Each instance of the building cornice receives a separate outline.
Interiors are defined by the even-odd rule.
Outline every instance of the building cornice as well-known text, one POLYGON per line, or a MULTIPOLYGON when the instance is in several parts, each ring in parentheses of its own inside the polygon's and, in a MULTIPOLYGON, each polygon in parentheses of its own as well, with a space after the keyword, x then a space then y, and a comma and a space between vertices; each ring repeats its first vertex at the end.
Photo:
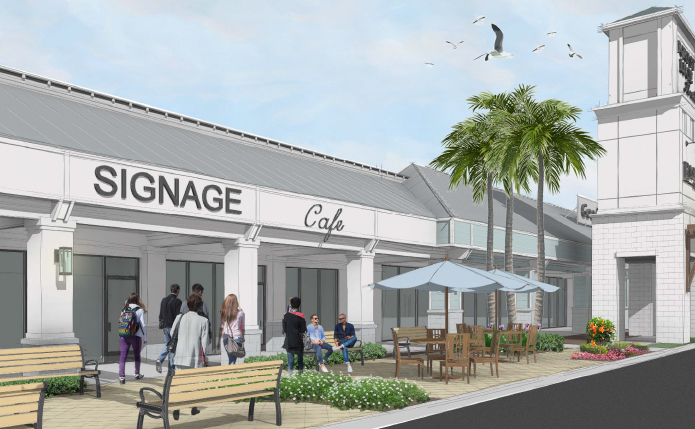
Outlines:
POLYGON ((604 34, 608 35, 609 31, 620 28, 637 24, 644 22, 653 20, 657 18, 662 18, 668 16, 678 16, 684 23, 692 35, 694 34, 692 30, 682 14, 678 6, 670 9, 626 20, 622 20, 607 24, 601 25, 600 29, 604 34))
POLYGON ((644 110, 644 111, 667 107, 675 107, 681 103, 683 96, 683 92, 678 92, 649 98, 609 104, 597 107, 592 109, 598 118, 603 118, 622 115, 627 113, 631 113, 644 110))

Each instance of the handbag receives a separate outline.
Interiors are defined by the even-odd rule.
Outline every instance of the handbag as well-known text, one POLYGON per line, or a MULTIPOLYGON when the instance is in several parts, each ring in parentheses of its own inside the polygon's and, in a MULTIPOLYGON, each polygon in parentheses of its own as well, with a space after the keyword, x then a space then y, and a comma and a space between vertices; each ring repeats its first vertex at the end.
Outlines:
POLYGON ((181 322, 182 316, 180 315, 176 318, 180 320, 173 332, 170 340, 167 344, 167 351, 170 353, 175 353, 178 341, 178 333, 181 322))
POLYGON ((229 338, 227 342, 226 349, 229 354, 238 358, 243 358, 246 354, 243 342, 241 344, 236 341, 232 338, 229 338))

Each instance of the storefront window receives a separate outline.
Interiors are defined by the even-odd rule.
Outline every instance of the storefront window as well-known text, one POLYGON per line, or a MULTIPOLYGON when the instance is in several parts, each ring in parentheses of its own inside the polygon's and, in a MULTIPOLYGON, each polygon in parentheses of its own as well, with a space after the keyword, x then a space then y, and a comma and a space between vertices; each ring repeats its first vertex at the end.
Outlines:
MULTIPOLYGON (((429 295, 428 291, 410 290, 406 290, 390 291, 382 290, 382 321, 381 325, 382 333, 382 339, 387 340, 393 339, 391 329, 397 327, 426 326, 428 321, 429 295)), ((386 266, 385 264, 382 268, 382 279, 390 278, 416 269, 411 267, 386 266)))
POLYGON ((12 304, 6 306, 0 314, 0 322, 4 328, 0 332, 0 348, 14 348, 21 347, 20 341, 24 337, 26 308, 25 298, 26 282, 26 272, 25 268, 26 252, 6 251, 0 251, 0 284, 2 287, 3 297, 3 301, 12 304))
POLYGON ((309 319, 312 314, 317 314, 321 321, 321 325, 326 329, 332 329, 337 322, 338 308, 338 271, 330 269, 286 268, 286 303, 290 298, 297 296, 302 300, 301 311, 305 316, 309 324, 309 319))

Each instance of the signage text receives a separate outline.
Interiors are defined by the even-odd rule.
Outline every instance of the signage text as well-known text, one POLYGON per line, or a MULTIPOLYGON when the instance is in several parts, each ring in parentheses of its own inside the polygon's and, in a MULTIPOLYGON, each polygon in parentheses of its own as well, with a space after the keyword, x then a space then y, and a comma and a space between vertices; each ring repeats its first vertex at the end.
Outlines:
POLYGON ((318 226, 315 216, 311 215, 321 215, 323 208, 321 204, 315 204, 310 208, 305 217, 305 226, 312 227, 315 225, 320 229, 328 230, 324 238, 324 242, 328 241, 333 230, 342 231, 344 227, 342 220, 339 220, 339 217, 342 212, 342 208, 339 208, 331 220, 327 217, 321 217, 318 221, 318 226))
POLYGON ((685 45, 678 39, 677 46, 677 51, 679 55, 679 74, 685 77, 686 81, 683 90, 683 92, 695 103, 695 92, 690 91, 690 88, 693 82, 693 71, 695 68, 695 57, 689 53, 685 45))

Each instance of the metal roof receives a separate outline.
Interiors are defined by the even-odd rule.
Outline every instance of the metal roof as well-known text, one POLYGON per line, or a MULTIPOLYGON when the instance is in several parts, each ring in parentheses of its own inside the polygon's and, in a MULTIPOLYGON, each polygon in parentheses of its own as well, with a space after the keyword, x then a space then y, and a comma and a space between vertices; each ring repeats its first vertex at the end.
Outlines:
POLYGON ((618 20, 612 23, 624 21, 648 15, 655 13, 664 11, 672 9, 674 9, 674 7, 651 7, 631 15, 618 20))
POLYGON ((391 178, 381 177, 379 172, 369 172, 354 166, 342 166, 333 159, 328 162, 315 155, 304 155, 287 145, 274 149, 253 139, 222 132, 211 126, 209 130, 200 129, 200 123, 162 114, 160 120, 149 116, 150 108, 134 109, 132 103, 86 95, 68 86, 37 82, 37 78, 22 75, 22 79, 11 80, 5 77, 0 81, 0 134, 10 137, 68 149, 179 169, 237 182, 360 204, 405 213, 431 217, 432 213, 400 183, 403 177, 391 173, 391 178))
MULTIPOLYGON (((452 217, 487 224, 487 202, 477 204, 473 202, 473 193, 470 187, 461 186, 452 190, 449 189, 450 178, 448 174, 423 166, 413 164, 402 172, 410 176, 404 183, 437 217, 452 217), (427 185, 418 186, 418 181, 427 185), (421 192, 420 188, 431 190, 421 192)), ((547 236, 583 243, 591 244, 591 228, 576 223, 576 213, 572 210, 567 209, 548 203, 544 203, 544 226, 547 236)), ((514 230, 537 234, 536 217, 536 208, 537 200, 526 196, 515 196, 513 226, 514 230)), ((506 195, 503 190, 493 189, 493 225, 504 228, 506 224, 506 195)))

